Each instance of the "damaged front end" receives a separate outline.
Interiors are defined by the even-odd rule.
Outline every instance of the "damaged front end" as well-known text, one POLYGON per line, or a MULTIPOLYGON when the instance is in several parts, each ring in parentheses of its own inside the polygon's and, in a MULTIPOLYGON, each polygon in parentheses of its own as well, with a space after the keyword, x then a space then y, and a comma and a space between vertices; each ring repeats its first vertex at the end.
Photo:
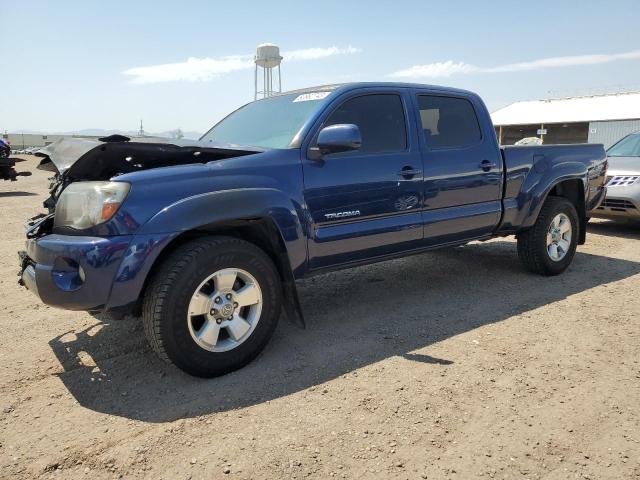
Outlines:
POLYGON ((54 173, 49 188, 50 197, 43 204, 49 213, 53 213, 58 199, 63 190, 71 183, 79 181, 93 181, 108 180, 121 175, 138 171, 164 167, 197 163, 206 163, 217 160, 260 153, 263 149, 214 144, 197 141, 159 139, 153 138, 130 141, 129 136, 113 135, 96 140, 78 139, 62 139, 40 150, 36 155, 43 158, 37 168, 54 173))
POLYGON ((147 260, 157 253, 162 245, 169 241, 173 234, 135 234, 138 225, 133 217, 125 211, 121 212, 112 200, 122 202, 129 190, 129 183, 117 180, 118 176, 156 168, 202 163, 259 153, 263 150, 198 142, 168 141, 160 144, 158 139, 132 142, 125 136, 111 136, 97 140, 69 139, 61 140, 38 152, 42 160, 37 168, 54 173, 44 205, 47 211, 30 219, 27 224, 26 250, 19 253, 20 261, 19 282, 37 295, 46 304, 72 310, 102 311, 113 307, 108 303, 115 278, 124 285, 136 281, 147 260), (74 214, 84 208, 92 215, 97 212, 97 220, 92 216, 74 214), (94 201, 98 193, 109 199, 103 203, 94 201), (85 191, 95 195, 90 198, 83 195, 85 191), (96 210, 94 204, 103 206, 96 210))
MULTIPOLYGON (((26 231, 27 242, 33 239, 50 234, 53 228, 54 214, 51 213, 47 214, 40 214, 27 220, 26 231)), ((20 268, 18 274, 19 277, 18 282, 20 286, 26 286, 37 294, 37 290, 35 282, 31 285, 26 284, 31 277, 35 278, 34 272, 35 262, 29 256, 26 250, 20 250, 18 253, 20 268)))

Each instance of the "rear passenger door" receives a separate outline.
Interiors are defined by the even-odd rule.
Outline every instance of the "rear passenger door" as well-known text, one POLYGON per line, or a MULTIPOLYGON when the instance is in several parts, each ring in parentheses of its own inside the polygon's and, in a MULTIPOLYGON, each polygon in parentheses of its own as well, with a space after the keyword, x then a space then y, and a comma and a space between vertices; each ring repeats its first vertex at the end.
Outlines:
POLYGON ((475 95, 456 95, 416 90, 415 95, 418 128, 424 167, 424 204, 423 215, 425 243, 429 246, 478 238, 491 234, 499 222, 502 209, 502 161, 493 130, 489 132, 483 131, 478 113, 486 115, 486 108, 475 95))
POLYGON ((319 120, 309 141, 303 148, 304 197, 311 219, 312 231, 309 236, 308 250, 310 269, 330 267, 369 259, 419 247, 422 237, 422 216, 420 211, 422 184, 422 160, 416 136, 415 117, 410 113, 412 105, 409 91, 402 89, 376 89, 359 90, 347 93, 334 101, 319 120), (314 148, 319 129, 335 124, 354 124, 359 127, 363 143, 359 150, 326 155, 316 159, 309 151, 314 148))

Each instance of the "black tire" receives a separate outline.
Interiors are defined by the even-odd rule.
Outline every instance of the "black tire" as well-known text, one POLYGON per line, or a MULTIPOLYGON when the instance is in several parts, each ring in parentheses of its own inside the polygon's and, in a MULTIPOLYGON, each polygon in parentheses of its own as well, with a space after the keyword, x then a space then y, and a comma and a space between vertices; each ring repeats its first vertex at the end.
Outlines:
POLYGON ((534 273, 547 276, 557 275, 565 271, 572 262, 577 246, 579 231, 579 218, 574 206, 567 198, 550 196, 545 202, 533 227, 519 234, 517 240, 519 257, 526 269, 534 273), (554 218, 561 213, 566 215, 571 223, 572 234, 569 249, 561 260, 553 261, 547 250, 547 234, 554 218))
POLYGON ((199 377, 213 377, 226 374, 242 367, 254 359, 267 344, 275 329, 279 318, 282 300, 282 290, 279 275, 272 261, 263 251, 251 243, 231 237, 211 236, 193 240, 179 247, 166 258, 155 273, 144 295, 142 313, 144 331, 151 346, 160 358, 175 365, 187 373, 199 377), (198 287, 209 275, 226 268, 235 268, 247 271, 256 279, 262 292, 262 309, 255 328, 244 341, 231 350, 220 352, 209 351, 198 345, 191 335, 187 322, 189 302, 198 287))

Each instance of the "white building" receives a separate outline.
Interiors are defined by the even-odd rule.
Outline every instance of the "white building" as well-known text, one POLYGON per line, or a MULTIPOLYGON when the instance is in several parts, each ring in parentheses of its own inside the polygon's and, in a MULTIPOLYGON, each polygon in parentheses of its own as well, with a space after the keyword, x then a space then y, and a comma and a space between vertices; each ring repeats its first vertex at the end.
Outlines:
POLYGON ((629 133, 640 130, 640 92, 611 94, 516 102, 492 113, 492 118, 500 144, 509 145, 525 137, 541 137, 544 144, 577 143, 602 143, 608 147, 629 133))

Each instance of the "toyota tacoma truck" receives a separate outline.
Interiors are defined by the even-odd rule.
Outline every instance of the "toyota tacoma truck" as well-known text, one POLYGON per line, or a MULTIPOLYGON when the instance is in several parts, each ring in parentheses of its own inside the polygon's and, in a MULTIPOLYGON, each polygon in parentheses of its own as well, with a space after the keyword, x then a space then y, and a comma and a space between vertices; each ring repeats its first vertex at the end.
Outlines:
POLYGON ((414 84, 360 83, 318 87, 284 93, 247 104, 217 123, 199 141, 134 141, 118 135, 95 140, 63 140, 44 148, 40 167, 55 172, 45 207, 50 211, 29 222, 25 252, 20 252, 20 281, 47 305, 73 310, 131 312, 141 316, 147 338, 159 356, 194 376, 212 377, 238 369, 256 357, 270 339, 281 313, 304 324, 295 281, 312 275, 479 240, 516 235, 518 254, 526 269, 545 276, 560 274, 571 264, 577 245, 585 243, 586 212, 596 209, 605 194, 606 158, 602 145, 499 147, 487 108, 477 94, 462 90, 414 84))

